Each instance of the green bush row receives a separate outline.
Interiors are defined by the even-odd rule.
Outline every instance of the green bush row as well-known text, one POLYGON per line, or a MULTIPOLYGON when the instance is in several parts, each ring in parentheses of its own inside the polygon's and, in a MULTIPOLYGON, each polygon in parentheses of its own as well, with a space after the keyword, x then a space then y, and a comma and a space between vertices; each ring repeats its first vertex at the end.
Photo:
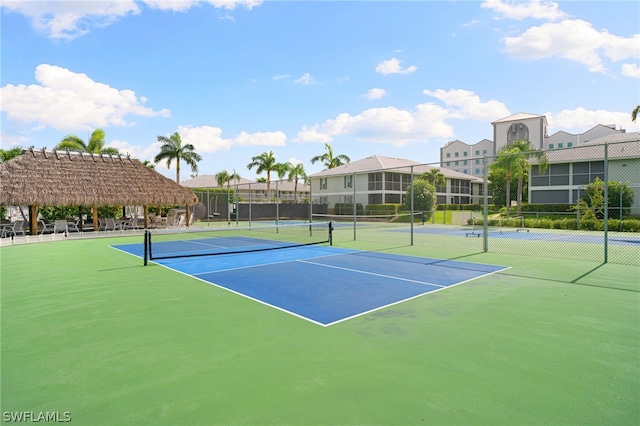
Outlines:
MULTIPOLYGON (((512 218, 508 219, 503 218, 502 220, 498 219, 488 219, 488 226, 498 226, 517 227, 547 229, 551 229, 574 230, 578 229, 583 230, 600 231, 604 231, 604 221, 600 220, 586 219, 578 221, 576 218, 550 219, 546 218, 539 219, 531 218, 519 219, 512 218)), ((640 219, 608 219, 608 229, 612 231, 631 232, 640 232, 640 219)), ((483 226, 483 220, 476 220, 475 226, 483 226)), ((472 219, 468 219, 468 224, 472 225, 472 219)))
POLYGON ((386 203, 388 204, 370 204, 365 207, 365 215, 393 215, 398 213, 403 206, 402 204, 386 203))

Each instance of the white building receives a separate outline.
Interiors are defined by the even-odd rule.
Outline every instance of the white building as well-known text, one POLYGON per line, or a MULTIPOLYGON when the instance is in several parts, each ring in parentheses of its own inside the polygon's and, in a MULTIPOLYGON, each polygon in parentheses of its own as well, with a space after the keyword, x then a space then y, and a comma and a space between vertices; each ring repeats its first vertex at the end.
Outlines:
MULTIPOLYGON (((351 162, 341 166, 310 175, 311 195, 312 202, 316 204, 328 204, 331 209, 336 203, 359 204, 365 206, 369 204, 402 204, 405 200, 407 187, 410 183, 412 174, 414 178, 431 170, 434 166, 424 165, 411 160, 374 155, 363 159, 351 162)), ((444 168, 439 168, 440 173, 445 176, 446 184, 437 186, 437 204, 482 204, 484 195, 484 187, 482 178, 475 177, 444 168)))
POLYGON ((440 159, 440 165, 458 172, 478 177, 483 176, 482 159, 486 154, 489 165, 502 146, 519 139, 530 141, 536 149, 557 149, 573 147, 607 135, 625 133, 625 129, 616 129, 616 125, 598 125, 581 134, 572 134, 562 131, 557 132, 549 137, 547 133, 547 121, 545 116, 525 113, 518 113, 508 117, 492 122, 493 130, 493 141, 484 139, 477 143, 470 145, 458 140, 451 141, 441 148, 440 159))

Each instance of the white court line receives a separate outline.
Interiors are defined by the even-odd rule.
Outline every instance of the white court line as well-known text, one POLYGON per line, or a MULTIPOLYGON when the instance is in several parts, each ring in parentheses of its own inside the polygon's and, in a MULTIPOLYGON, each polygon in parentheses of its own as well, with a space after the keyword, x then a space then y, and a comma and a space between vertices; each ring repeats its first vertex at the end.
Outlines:
POLYGON ((338 269, 353 272, 370 275, 397 280, 410 282, 443 288, 447 286, 437 284, 404 278, 394 276, 374 273, 355 269, 323 264, 315 262, 311 262, 306 260, 297 260, 297 262, 305 263, 315 265, 321 266, 329 268, 338 269))

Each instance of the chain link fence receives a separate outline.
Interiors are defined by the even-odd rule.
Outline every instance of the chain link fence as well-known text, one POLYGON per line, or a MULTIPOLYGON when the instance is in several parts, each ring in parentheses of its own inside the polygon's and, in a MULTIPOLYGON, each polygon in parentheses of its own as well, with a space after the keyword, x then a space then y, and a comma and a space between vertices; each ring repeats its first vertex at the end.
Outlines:
POLYGON ((629 137, 628 141, 604 144, 586 144, 564 149, 518 153, 510 156, 482 157, 477 176, 442 168, 439 164, 414 164, 378 170, 366 170, 349 173, 328 171, 311 180, 312 220, 331 220, 335 222, 334 241, 347 244, 351 241, 372 242, 371 247, 387 248, 407 244, 473 252, 487 252, 516 254, 541 258, 560 258, 622 264, 640 265, 640 140, 629 137), (426 180, 432 184, 432 204, 424 204, 424 186, 419 182, 426 180), (316 213, 319 206, 326 206, 326 213, 316 213))

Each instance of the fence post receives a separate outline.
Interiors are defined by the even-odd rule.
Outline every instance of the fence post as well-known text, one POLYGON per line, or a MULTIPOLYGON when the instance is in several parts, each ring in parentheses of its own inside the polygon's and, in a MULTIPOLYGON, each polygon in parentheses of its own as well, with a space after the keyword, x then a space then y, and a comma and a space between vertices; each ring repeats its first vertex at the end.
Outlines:
POLYGON ((483 183, 484 189, 483 212, 483 251, 486 252, 488 251, 488 175, 487 158, 486 153, 483 157, 483 183))
POLYGON ((605 143, 604 148, 604 225, 603 223, 604 231, 604 263, 608 263, 608 208, 609 210, 608 201, 608 145, 609 144, 605 143))

